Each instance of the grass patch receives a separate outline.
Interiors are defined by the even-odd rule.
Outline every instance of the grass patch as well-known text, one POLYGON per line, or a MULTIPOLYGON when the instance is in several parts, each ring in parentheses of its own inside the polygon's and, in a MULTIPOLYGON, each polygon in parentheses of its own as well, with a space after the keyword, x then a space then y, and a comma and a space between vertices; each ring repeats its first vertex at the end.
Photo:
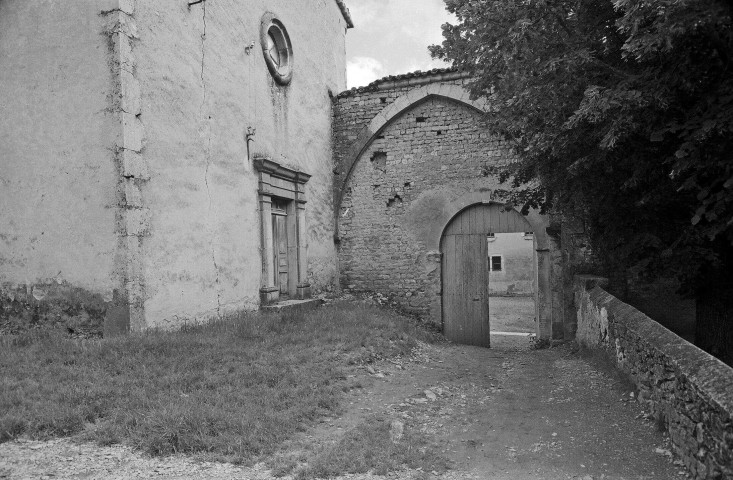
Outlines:
POLYGON ((254 313, 176 332, 156 332, 102 340, 70 340, 51 333, 33 332, 15 337, 0 338, 0 443, 24 435, 38 439, 79 434, 102 444, 126 443, 155 456, 177 453, 204 454, 207 459, 249 463, 261 455, 272 453, 282 442, 323 415, 337 413, 343 393, 350 388, 346 374, 349 365, 406 354, 416 345, 416 339, 429 340, 430 335, 404 318, 374 307, 341 303, 304 314, 269 315, 254 313))
POLYGON ((294 477, 298 480, 308 480, 316 478, 329 478, 344 474, 354 474, 372 472, 377 475, 385 475, 389 472, 406 468, 419 469, 425 472, 445 472, 449 467, 449 461, 439 453, 437 449, 426 441, 426 436, 413 432, 409 425, 405 425, 400 439, 392 438, 390 431, 392 427, 390 421, 382 416, 376 415, 347 432, 335 443, 324 448, 311 459, 304 468, 298 470, 294 477))

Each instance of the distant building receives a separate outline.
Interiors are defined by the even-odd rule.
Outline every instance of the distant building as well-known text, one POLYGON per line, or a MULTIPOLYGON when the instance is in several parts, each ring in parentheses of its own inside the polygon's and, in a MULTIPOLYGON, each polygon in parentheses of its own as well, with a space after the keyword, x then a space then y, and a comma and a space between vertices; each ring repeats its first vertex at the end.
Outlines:
POLYGON ((531 296, 534 291, 534 276, 535 278, 533 255, 533 232, 516 232, 512 233, 495 234, 491 233, 487 236, 487 251, 489 271, 489 294, 494 295, 512 295, 531 296))

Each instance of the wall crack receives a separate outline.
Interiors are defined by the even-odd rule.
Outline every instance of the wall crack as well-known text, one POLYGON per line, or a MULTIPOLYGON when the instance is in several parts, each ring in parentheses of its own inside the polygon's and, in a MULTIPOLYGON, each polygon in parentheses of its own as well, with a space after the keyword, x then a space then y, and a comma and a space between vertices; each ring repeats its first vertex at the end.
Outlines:
POLYGON ((215 211, 213 207, 213 200, 208 179, 209 175, 209 171, 212 163, 211 154, 211 143, 212 139, 211 122, 211 116, 204 114, 207 100, 207 88, 205 78, 205 45, 207 24, 206 21, 206 3, 201 1, 202 5, 202 17, 203 27, 201 37, 201 51, 202 51, 200 76, 202 84, 202 101, 200 109, 200 114, 205 124, 207 130, 207 138, 205 150, 206 163, 204 179, 209 203, 208 207, 209 213, 209 231, 211 256, 215 274, 215 285, 217 301, 217 317, 221 319, 221 292, 220 271, 216 257, 215 240, 215 230, 213 222, 215 211))
POLYGON ((201 77, 202 83, 204 90, 204 102, 206 97, 206 90, 204 78, 205 54, 205 49, 206 29, 207 25, 206 24, 206 3, 202 3, 202 9, 203 29, 201 37, 202 45, 202 50, 201 73, 201 77))
POLYGON ((208 135, 206 151, 206 164, 204 180, 205 180, 206 190, 209 202, 209 224, 210 246, 212 261, 215 272, 215 280, 217 300, 217 317, 221 318, 221 288, 219 267, 216 259, 216 255, 214 237, 214 229, 212 224, 211 224, 214 212, 213 205, 213 201, 211 193, 210 186, 208 181, 209 171, 211 164, 211 129, 209 124, 208 129, 208 135))

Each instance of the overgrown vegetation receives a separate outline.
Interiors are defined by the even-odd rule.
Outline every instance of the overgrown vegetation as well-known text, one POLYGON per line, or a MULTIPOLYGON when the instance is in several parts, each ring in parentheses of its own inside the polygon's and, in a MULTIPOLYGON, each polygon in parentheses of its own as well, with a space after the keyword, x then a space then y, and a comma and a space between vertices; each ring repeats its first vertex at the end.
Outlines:
POLYGON ((156 332, 102 340, 72 340, 47 332, 31 332, 20 336, 0 338, 0 442, 24 435, 36 438, 76 435, 105 444, 126 443, 155 456, 177 453, 204 454, 207 458, 247 463, 274 451, 283 441, 321 416, 338 412, 343 393, 355 386, 346 378, 349 365, 406 354, 416 345, 416 339, 429 340, 431 335, 404 318, 375 307, 342 303, 302 315, 274 315, 250 314, 176 332, 156 332))
MULTIPOLYGON (((604 262, 613 283, 623 292, 625 268, 632 266, 649 280, 662 276, 678 279, 688 295, 718 289, 721 283, 729 283, 733 260, 733 45, 733 0, 523 0, 445 0, 448 10, 457 16, 457 23, 443 25, 444 43, 430 47, 432 54, 472 73, 471 93, 478 97, 490 97, 493 110, 486 116, 491 130, 514 141, 518 161, 502 172, 504 178, 535 187, 523 190, 515 200, 525 208, 540 206, 584 222, 596 256, 604 262)), ((733 363, 733 348, 724 341, 733 331, 729 312, 704 328, 715 332, 718 343, 703 346, 733 363)))

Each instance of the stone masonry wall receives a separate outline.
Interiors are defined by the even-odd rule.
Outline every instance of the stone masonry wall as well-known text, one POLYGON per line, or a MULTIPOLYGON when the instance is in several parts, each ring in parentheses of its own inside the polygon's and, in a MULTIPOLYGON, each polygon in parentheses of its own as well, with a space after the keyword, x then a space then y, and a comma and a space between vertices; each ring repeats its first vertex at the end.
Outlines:
POLYGON ((605 279, 577 276, 576 280, 575 299, 578 320, 577 339, 584 346, 603 349, 615 357, 618 367, 630 374, 639 388, 638 399, 647 403, 655 416, 668 431, 676 452, 696 479, 733 479, 733 369, 676 335, 645 315, 606 292, 599 286, 605 279))
MULTIPOLYGON (((334 172, 335 176, 334 187, 334 198, 340 198, 350 170, 352 166, 350 162, 350 151, 355 142, 359 141, 359 135, 364 133, 364 128, 387 106, 406 94, 416 86, 428 80, 385 83, 380 83, 379 88, 363 88, 342 92, 335 100, 333 104, 333 128, 334 172)), ((438 80, 441 84, 456 85, 463 85, 466 80, 466 76, 458 72, 451 72, 429 79, 433 81, 438 80)))
MULTIPOLYGON (((334 127, 337 174, 341 177, 351 171, 347 179, 337 178, 335 196, 341 199, 338 220, 338 232, 341 287, 354 292, 380 292, 403 309, 439 321, 440 271, 440 252, 436 249, 440 233, 431 228, 431 222, 446 204, 459 197, 474 192, 484 192, 501 202, 501 186, 490 168, 510 161, 511 155, 506 141, 487 132, 481 113, 469 106, 440 96, 428 97, 394 119, 370 142, 351 168, 347 154, 360 131, 388 104, 410 91, 410 87, 397 87, 393 89, 359 92, 337 99, 334 107, 336 118, 334 127)), ((463 79, 454 79, 445 83, 460 84, 463 79)))

